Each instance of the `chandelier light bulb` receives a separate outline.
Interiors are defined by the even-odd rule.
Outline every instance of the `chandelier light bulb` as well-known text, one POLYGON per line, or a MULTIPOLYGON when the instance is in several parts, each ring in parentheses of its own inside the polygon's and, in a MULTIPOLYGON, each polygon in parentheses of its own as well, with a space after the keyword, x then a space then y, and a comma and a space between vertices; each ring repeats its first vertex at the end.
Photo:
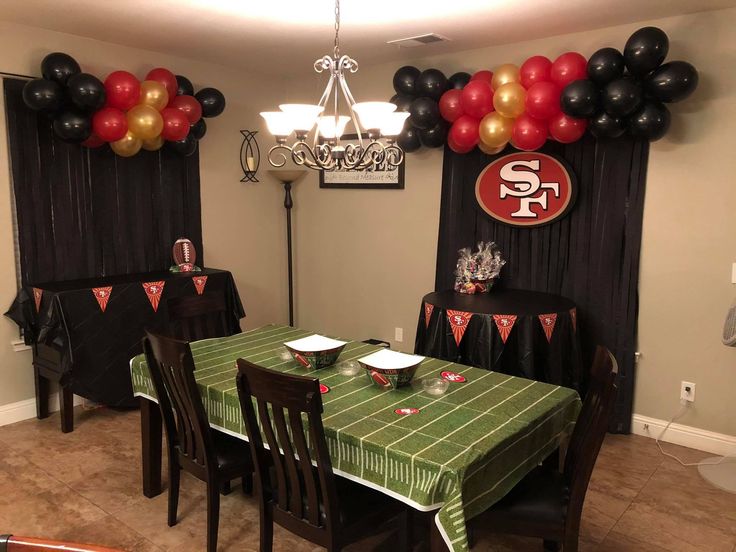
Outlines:
POLYGON ((338 139, 343 135, 346 125, 350 121, 350 117, 346 116, 340 116, 336 118, 335 116, 321 116, 318 120, 318 129, 321 136, 326 139, 338 139))
POLYGON ((299 132, 308 133, 314 126, 318 117, 324 110, 324 106, 305 104, 281 104, 279 107, 290 119, 295 131, 299 132))
POLYGON ((353 111, 358 115, 361 124, 366 130, 375 129, 380 129, 387 115, 396 110, 396 105, 389 102, 370 101, 366 102, 355 103, 352 107, 353 111))
POLYGON ((406 121, 410 114, 407 112, 395 112, 384 115, 380 128, 382 135, 388 137, 394 137, 401 133, 404 127, 406 121))
POLYGON ((266 122, 267 128, 271 134, 278 138, 284 138, 291 134, 294 129, 292 125, 290 117, 285 113, 281 111, 275 112, 261 112, 260 114, 266 122))

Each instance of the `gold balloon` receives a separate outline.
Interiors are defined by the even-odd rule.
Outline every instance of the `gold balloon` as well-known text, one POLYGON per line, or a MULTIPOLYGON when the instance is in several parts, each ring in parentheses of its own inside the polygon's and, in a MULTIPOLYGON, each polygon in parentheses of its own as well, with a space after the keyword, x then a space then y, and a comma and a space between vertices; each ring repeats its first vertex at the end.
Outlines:
POLYGON ((142 148, 149 151, 156 151, 160 149, 164 145, 165 141, 163 137, 160 135, 150 140, 144 140, 142 143, 142 148))
POLYGON ((140 88, 140 104, 148 105, 159 111, 163 109, 167 106, 169 99, 167 91, 163 84, 155 81, 146 80, 141 83, 140 88))
POLYGON ((155 138, 160 135, 163 128, 163 120, 159 112, 151 106, 142 104, 138 104, 129 110, 126 115, 129 131, 142 140, 150 140, 155 138))
POLYGON ((128 131, 122 139, 110 143, 111 149, 118 155, 122 157, 131 157, 140 151, 143 142, 129 131, 128 131))
POLYGON ((522 114, 525 110, 525 100, 526 92, 521 84, 514 82, 504 84, 494 91, 493 104, 495 109, 501 116, 509 118, 515 118, 522 114))
POLYGON ((495 148, 491 148, 486 145, 481 141, 478 144, 479 149, 483 152, 489 155, 494 155, 499 153, 505 149, 507 142, 495 148))
POLYGON ((514 82, 520 82, 520 74, 518 66, 509 63, 498 66, 493 72, 492 83, 492 87, 494 91, 499 89, 503 84, 514 82))
POLYGON ((505 145, 511 138, 514 121, 501 115, 495 111, 486 115, 481 121, 479 126, 480 142, 490 149, 505 145))

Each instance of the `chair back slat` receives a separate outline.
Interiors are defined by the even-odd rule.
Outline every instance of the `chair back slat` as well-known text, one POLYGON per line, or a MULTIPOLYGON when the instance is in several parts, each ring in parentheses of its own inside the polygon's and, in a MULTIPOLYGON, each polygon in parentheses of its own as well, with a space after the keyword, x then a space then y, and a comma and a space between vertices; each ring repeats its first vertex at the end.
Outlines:
POLYGON ((202 295, 171 298, 167 304, 171 329, 173 334, 186 341, 194 341, 209 338, 226 336, 230 334, 227 322, 225 298, 220 294, 212 293, 206 293, 202 295))
POLYGON ((237 385, 257 475, 268 477, 268 467, 265 463, 265 454, 258 448, 263 446, 255 414, 254 399, 257 406, 263 433, 270 448, 278 491, 273 507, 290 514, 292 518, 326 533, 339 526, 337 498, 334 475, 328 451, 321 418, 322 402, 317 379, 282 374, 259 367, 243 359, 238 359, 237 385), (272 442, 276 441, 277 434, 280 453, 274 452, 272 442))
POLYGON ((208 420, 194 376, 194 364, 189 343, 146 332, 144 340, 144 350, 154 386, 157 395, 169 446, 178 449, 181 454, 193 462, 205 468, 214 466, 213 460, 210 456, 214 450, 208 420))
POLYGON ((597 457, 604 439, 617 392, 616 380, 618 369, 616 361, 610 352, 604 347, 598 345, 591 370, 591 383, 567 449, 564 467, 564 476, 569 488, 570 495, 566 523, 579 523, 584 499, 597 457))

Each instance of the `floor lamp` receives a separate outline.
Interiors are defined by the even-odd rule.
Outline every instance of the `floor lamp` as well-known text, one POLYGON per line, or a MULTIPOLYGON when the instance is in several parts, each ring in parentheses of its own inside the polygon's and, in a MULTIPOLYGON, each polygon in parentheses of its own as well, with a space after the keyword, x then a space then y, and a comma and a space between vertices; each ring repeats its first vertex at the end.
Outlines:
POLYGON ((291 220, 291 210, 293 206, 293 200, 291 194, 292 185, 302 177, 307 171, 305 170, 269 170, 268 172, 283 184, 285 193, 284 204, 286 212, 287 247, 288 263, 288 280, 289 314, 289 325, 294 327, 293 283, 292 237, 291 220))

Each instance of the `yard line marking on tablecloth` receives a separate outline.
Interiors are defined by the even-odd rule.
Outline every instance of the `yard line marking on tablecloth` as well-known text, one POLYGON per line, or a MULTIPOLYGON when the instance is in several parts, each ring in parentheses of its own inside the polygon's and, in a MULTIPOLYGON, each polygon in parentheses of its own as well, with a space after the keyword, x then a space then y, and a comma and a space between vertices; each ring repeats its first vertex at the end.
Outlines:
POLYGON ((303 332, 300 330, 290 330, 278 336, 273 336, 249 342, 231 345, 230 342, 225 342, 227 346, 219 348, 211 353, 220 353, 216 356, 202 359, 203 355, 195 348, 193 352, 202 364, 208 364, 207 368, 213 368, 228 363, 213 363, 223 358, 228 360, 232 358, 232 352, 225 352, 234 349, 238 351, 237 354, 242 355, 247 353, 251 355, 266 353, 272 350, 276 350, 283 344, 279 341, 287 336, 292 337, 296 337, 303 332), (267 349, 258 353, 252 353, 253 350, 265 347, 273 347, 273 349, 267 349), (269 339, 268 343, 263 343, 259 345, 255 345, 255 341, 261 341, 264 339, 269 339), (279 339, 275 340, 272 339, 279 336, 279 339), (246 348, 241 347, 246 346, 246 348))
MULTIPOLYGON (((207 343, 198 348, 194 347, 200 352, 200 356, 205 356, 214 353, 218 353, 224 350, 238 347, 244 344, 251 345, 266 340, 273 340, 276 338, 281 339, 285 335, 295 333, 309 333, 302 330, 289 327, 277 327, 266 332, 257 339, 251 339, 255 335, 236 334, 232 336, 227 336, 223 338, 216 338, 218 342, 207 343), (221 347, 223 340, 227 347, 221 347), (271 332, 273 332, 273 335, 264 335, 271 332)), ((257 347, 264 346, 259 344, 257 347)))

